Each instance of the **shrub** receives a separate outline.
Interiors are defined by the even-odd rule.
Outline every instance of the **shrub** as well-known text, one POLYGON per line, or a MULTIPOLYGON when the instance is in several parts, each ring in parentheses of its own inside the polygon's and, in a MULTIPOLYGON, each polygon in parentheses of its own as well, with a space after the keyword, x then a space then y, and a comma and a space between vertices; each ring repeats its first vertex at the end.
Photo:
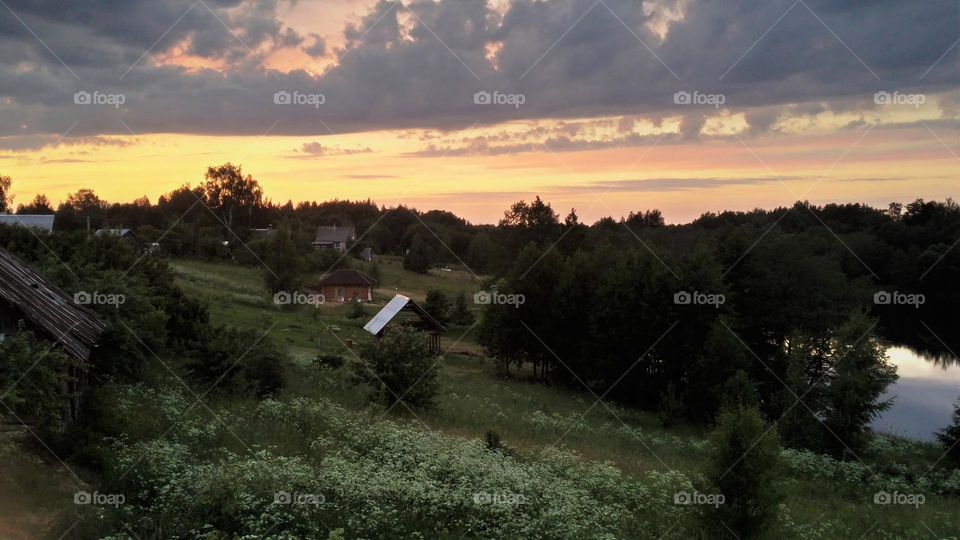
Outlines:
POLYGON ((362 303, 358 300, 350 301, 351 305, 350 310, 346 316, 350 319, 361 319, 366 316, 366 312, 362 303))
POLYGON ((372 386, 374 399, 391 408, 400 401, 411 407, 429 408, 433 405, 438 389, 438 368, 426 338, 422 333, 410 328, 398 327, 389 330, 383 338, 366 347, 361 358, 353 363, 354 379, 372 386))
POLYGON ((187 368, 197 382, 213 391, 249 395, 263 397, 274 393, 284 387, 283 371, 288 359, 283 350, 269 339, 250 332, 221 327, 210 331, 208 337, 198 349, 192 353, 192 360, 187 364, 187 368))
POLYGON ((314 358, 313 362, 315 366, 326 369, 337 369, 343 366, 345 362, 344 356, 332 354, 321 354, 314 358))
MULTIPOLYGON (((0 396, 7 407, 24 422, 34 423, 44 431, 59 429, 65 416, 73 416, 77 412, 71 409, 74 396, 63 391, 77 380, 71 374, 71 368, 79 368, 79 363, 59 349, 44 341, 38 340, 22 325, 14 337, 0 340, 0 396)), ((0 416, 6 416, 9 411, 1 408, 0 416)))
POLYGON ((735 406, 721 412, 718 426, 710 436, 714 447, 708 467, 707 476, 711 488, 724 497, 723 503, 709 508, 705 515, 705 531, 710 538, 737 538, 744 539, 757 538, 772 526, 782 496, 776 483, 778 474, 780 449, 775 429, 767 426, 756 407, 735 406))
POLYGON ((666 390, 661 395, 661 399, 658 408, 658 416, 663 426, 669 427, 677 423, 682 419, 683 409, 683 401, 681 396, 677 392, 674 383, 671 382, 667 384, 666 390))

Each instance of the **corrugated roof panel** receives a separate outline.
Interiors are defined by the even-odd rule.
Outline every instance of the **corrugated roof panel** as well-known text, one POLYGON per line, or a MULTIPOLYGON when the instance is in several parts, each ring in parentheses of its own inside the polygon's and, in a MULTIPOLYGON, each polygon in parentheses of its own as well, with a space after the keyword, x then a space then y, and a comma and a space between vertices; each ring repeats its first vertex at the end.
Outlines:
POLYGON ((403 295, 398 294, 393 298, 364 326, 365 330, 375 335, 379 334, 388 323, 410 302, 410 298, 403 295))

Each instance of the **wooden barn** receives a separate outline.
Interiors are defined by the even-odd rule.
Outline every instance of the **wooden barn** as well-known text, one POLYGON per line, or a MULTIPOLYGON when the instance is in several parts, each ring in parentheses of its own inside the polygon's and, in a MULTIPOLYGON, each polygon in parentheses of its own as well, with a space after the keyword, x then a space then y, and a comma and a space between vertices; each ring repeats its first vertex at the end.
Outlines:
POLYGON ((322 293, 326 302, 339 302, 354 301, 369 302, 373 300, 373 292, 378 283, 377 280, 360 271, 352 269, 342 269, 333 272, 324 277, 315 285, 308 287, 310 290, 322 293))
POLYGON ((406 324, 428 333, 430 337, 430 347, 432 352, 439 354, 441 336, 446 333, 445 328, 418 304, 409 297, 398 294, 364 326, 364 330, 378 337, 382 337, 385 331, 389 331, 390 325, 399 324, 406 324))
MULTIPOLYGON (((92 311, 75 304, 64 292, 17 258, 4 249, 0 247, 0 340, 13 335, 18 331, 20 321, 37 336, 58 343, 64 351, 84 363, 89 362, 92 351, 97 347, 105 325, 92 311)), ((69 420, 75 419, 82 391, 81 371, 78 366, 72 374, 76 381, 70 388, 64 388, 65 404, 65 418, 69 420)))

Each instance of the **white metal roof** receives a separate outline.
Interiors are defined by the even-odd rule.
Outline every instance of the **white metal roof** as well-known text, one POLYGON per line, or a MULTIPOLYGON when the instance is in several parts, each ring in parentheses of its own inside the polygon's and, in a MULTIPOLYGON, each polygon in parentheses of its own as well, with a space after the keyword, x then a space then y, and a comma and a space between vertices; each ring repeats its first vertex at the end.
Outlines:
POLYGON ((0 214, 0 224, 28 227, 52 232, 55 215, 28 215, 6 214, 0 214))
POLYGON ((375 335, 379 334, 388 323, 410 302, 410 298, 403 295, 398 294, 393 298, 364 326, 365 330, 375 335))

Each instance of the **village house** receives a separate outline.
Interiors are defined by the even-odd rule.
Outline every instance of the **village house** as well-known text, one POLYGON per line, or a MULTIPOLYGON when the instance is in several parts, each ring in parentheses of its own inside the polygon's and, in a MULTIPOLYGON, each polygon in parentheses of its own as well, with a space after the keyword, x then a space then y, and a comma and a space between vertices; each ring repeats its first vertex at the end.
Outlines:
POLYGON ((431 351, 436 354, 440 353, 441 336, 446 333, 445 328, 414 300, 406 296, 398 294, 364 326, 364 330, 379 338, 383 337, 384 333, 389 332, 390 326, 399 324, 410 326, 429 335, 429 343, 431 351))
POLYGON ((333 272, 320 280, 317 285, 309 287, 309 289, 323 294, 326 302, 345 302, 349 300, 367 302, 373 301, 373 291, 378 283, 375 279, 358 270, 350 269, 342 269, 333 272))
POLYGON ((52 232, 55 215, 33 215, 11 214, 0 214, 0 224, 30 228, 47 232, 52 232))
POLYGON ((108 236, 117 238, 122 241, 135 244, 137 240, 135 233, 131 229, 123 228, 118 229, 100 229, 94 232, 94 236, 99 237, 108 236))
POLYGON ((266 228, 253 228, 249 229, 252 237, 269 237, 276 233, 276 228, 275 230, 271 224, 266 228))
MULTIPOLYGON (((92 351, 97 347, 105 325, 92 311, 76 304, 61 290, 3 248, 0 248, 0 341, 18 333, 20 321, 37 336, 58 343, 66 353, 79 360, 81 364, 89 361, 92 351)), ((70 374, 75 380, 70 387, 64 389, 64 418, 71 420, 76 418, 83 386, 82 365, 74 365, 70 374)))
POLYGON ((350 249, 356 240, 356 232, 354 226, 335 226, 323 226, 319 227, 315 240, 312 244, 315 249, 334 249, 342 253, 350 249))

